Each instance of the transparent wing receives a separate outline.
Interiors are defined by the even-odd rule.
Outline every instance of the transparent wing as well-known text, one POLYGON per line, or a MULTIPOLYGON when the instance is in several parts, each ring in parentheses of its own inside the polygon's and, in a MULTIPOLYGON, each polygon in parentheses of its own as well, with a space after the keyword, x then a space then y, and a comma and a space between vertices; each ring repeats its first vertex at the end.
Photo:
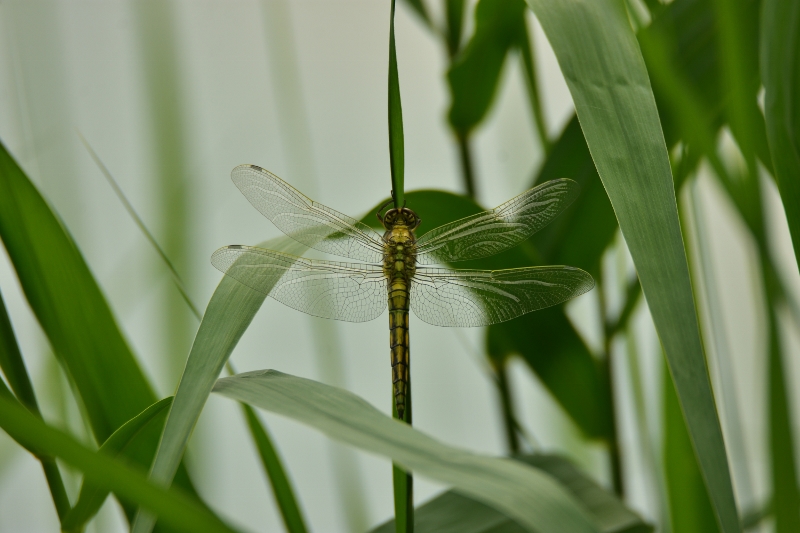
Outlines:
POLYGON ((240 165, 233 169, 231 176, 232 180, 252 205, 277 226, 282 232, 307 246, 325 252, 366 262, 377 263, 382 262, 383 248, 381 237, 372 229, 358 221, 310 199, 281 179, 264 169, 254 165, 240 165))
POLYGON ((470 216, 436 228, 424 234, 417 240, 417 260, 419 264, 438 264, 490 256, 518 244, 545 226, 575 199, 579 193, 578 183, 568 179, 559 179, 547 182, 523 193, 492 210, 470 216))
POLYGON ((483 326, 503 322, 533 311, 561 303, 591 290, 594 286, 594 279, 581 269, 565 266, 546 266, 493 271, 483 270, 453 270, 438 268, 418 267, 411 283, 411 308, 417 317, 430 324, 439 326, 462 327, 483 326))
POLYGON ((211 261, 216 268, 240 282, 297 310, 319 317, 354 322, 364 322, 378 317, 386 307, 388 299, 386 283, 381 265, 352 264, 308 259, 259 248, 244 246, 229 246, 217 250, 212 256, 211 261))

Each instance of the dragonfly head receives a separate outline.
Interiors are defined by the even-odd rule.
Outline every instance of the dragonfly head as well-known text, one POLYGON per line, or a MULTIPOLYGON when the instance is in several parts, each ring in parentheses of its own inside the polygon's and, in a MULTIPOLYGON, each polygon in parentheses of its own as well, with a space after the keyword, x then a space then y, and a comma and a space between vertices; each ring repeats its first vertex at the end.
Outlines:
POLYGON ((377 214, 379 219, 383 225, 387 230, 390 230, 397 226, 402 226, 406 227, 410 230, 415 230, 421 223, 420 217, 412 210, 405 207, 389 209, 382 217, 379 211, 377 214))

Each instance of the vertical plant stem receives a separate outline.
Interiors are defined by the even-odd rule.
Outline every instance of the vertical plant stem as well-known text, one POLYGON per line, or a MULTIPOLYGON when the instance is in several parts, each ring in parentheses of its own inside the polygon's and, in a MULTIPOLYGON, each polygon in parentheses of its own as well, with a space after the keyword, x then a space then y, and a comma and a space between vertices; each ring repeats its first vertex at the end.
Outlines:
MULTIPOLYGON (((6 388, 1 379, 2 389, 0 393, 12 398, 16 397, 28 410, 41 419, 41 414, 31 381, 25 365, 1 293, 0 296, 0 366, 14 394, 6 388)), ((41 463, 57 514, 60 520, 64 518, 71 508, 61 474, 54 458, 35 454, 37 458, 41 463)))
POLYGON ((529 100, 534 121, 545 154, 549 154, 552 144, 549 138, 544 120, 543 111, 538 86, 538 79, 536 71, 535 53, 526 21, 524 17, 521 25, 520 40, 519 45, 522 57, 529 100))
POLYGON ((495 373, 498 392, 500 397, 503 420, 508 450, 510 455, 518 454, 521 449, 519 436, 516 429, 516 420, 514 413, 512 394, 508 377, 507 358, 502 360, 492 359, 492 367, 495 373))
POLYGON ((624 498, 624 487, 621 456, 617 434, 617 418, 616 401, 614 393, 614 373, 611 349, 611 343, 614 337, 610 334, 611 328, 608 321, 606 298, 602 281, 598 280, 597 285, 601 322, 604 329, 604 343, 603 348, 605 357, 602 363, 607 385, 610 410, 610 424, 609 433, 606 439, 607 443, 612 477, 612 486, 617 495, 624 498))
POLYGON ((467 195, 471 198, 476 199, 476 190, 474 180, 474 174, 472 156, 470 144, 469 133, 461 131, 456 131, 456 135, 459 151, 462 172, 462 176, 467 195))
MULTIPOLYGON (((397 464, 393 464, 393 482, 394 492, 395 526, 396 533, 413 533, 414 529, 413 476, 397 464)), ((394 394, 394 390, 392 387, 392 409, 393 417, 412 426, 412 402, 410 360, 409 356, 408 380, 404 414, 402 418, 398 416, 394 394)))

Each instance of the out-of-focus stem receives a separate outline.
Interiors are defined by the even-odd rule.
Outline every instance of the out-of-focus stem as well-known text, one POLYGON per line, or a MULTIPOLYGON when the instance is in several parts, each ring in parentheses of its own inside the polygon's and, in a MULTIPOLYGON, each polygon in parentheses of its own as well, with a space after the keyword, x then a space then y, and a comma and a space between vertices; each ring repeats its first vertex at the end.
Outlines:
POLYGON ((534 52, 527 25, 523 19, 519 46, 521 50, 526 82, 531 109, 532 114, 543 149, 546 155, 551 151, 552 144, 548 136, 546 126, 544 122, 543 112, 538 87, 538 79, 536 71, 536 65, 534 52))
POLYGON ((476 192, 474 180, 474 174, 470 141, 468 132, 456 131, 456 136, 458 145, 462 171, 462 176, 467 195, 471 198, 476 199, 476 192))
POLYGON ((512 394, 508 377, 507 366, 507 360, 492 360, 492 367, 495 373, 498 391, 500 398, 508 451, 512 455, 520 453, 520 441, 516 426, 516 419, 514 413, 512 394))

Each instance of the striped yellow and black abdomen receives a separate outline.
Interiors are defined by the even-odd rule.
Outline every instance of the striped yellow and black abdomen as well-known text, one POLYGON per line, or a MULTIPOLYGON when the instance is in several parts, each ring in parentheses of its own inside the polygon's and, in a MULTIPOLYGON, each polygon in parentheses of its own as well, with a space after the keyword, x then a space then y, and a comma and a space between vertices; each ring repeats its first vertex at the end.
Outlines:
POLYGON ((392 374, 395 404, 399 418, 403 419, 408 394, 410 353, 409 352, 409 300, 408 281, 400 277, 389 280, 389 310, 390 342, 392 374))
POLYGON ((394 398, 398 417, 409 422, 406 411, 407 400, 409 396, 410 370, 409 331, 410 285, 416 266, 416 250, 413 230, 402 224, 397 224, 384 235, 386 250, 384 257, 384 272, 387 278, 388 288, 388 302, 390 326, 390 349, 394 398))

